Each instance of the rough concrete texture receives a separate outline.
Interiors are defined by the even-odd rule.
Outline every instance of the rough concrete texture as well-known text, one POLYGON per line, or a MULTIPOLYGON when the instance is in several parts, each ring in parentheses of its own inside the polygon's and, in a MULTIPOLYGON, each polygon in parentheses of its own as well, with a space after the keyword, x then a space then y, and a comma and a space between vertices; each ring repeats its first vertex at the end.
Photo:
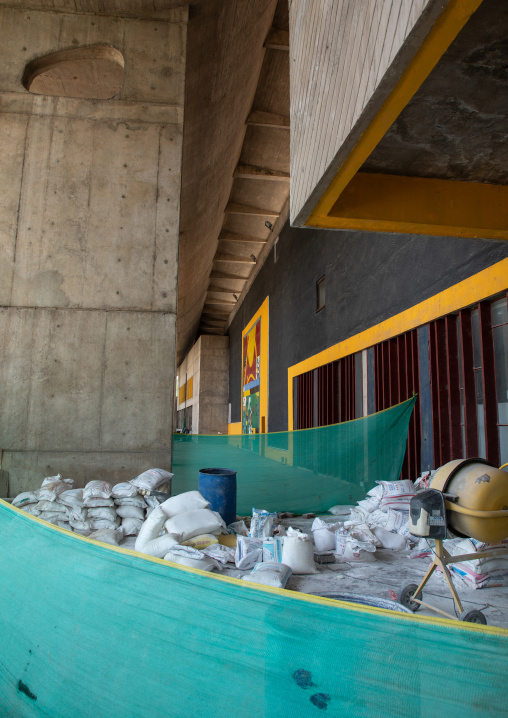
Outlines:
POLYGON ((67 473, 78 482, 103 476, 130 478, 157 462, 165 469, 170 466, 174 379, 177 270, 185 59, 186 10, 174 11, 170 22, 4 9, 0 9, 0 123, 5 140, 0 175, 3 192, 0 201, 0 440, 1 468, 9 472, 10 492, 39 484, 47 473, 67 473), (24 90, 21 80, 26 63, 34 58, 64 48, 100 43, 115 45, 124 54, 125 68, 121 94, 112 100, 82 100, 32 95, 24 90))
POLYGON ((363 171, 508 185, 508 94, 505 89, 508 78, 508 38, 508 4, 502 0, 484 0, 426 80, 362 167, 363 171))
POLYGON ((228 415, 229 369, 229 337, 225 336, 202 335, 195 344, 178 369, 178 374, 182 383, 193 377, 193 399, 177 405, 178 412, 182 411, 187 407, 192 406, 192 433, 207 434, 227 433, 228 415))

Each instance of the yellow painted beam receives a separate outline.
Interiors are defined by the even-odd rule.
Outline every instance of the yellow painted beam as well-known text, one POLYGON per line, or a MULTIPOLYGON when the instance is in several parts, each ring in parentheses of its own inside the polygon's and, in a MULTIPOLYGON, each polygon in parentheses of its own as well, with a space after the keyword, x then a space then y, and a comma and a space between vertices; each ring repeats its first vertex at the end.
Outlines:
POLYGON ((318 218, 327 216, 340 195, 384 135, 430 73, 457 35, 480 5, 483 0, 450 0, 398 82, 352 151, 339 168, 336 175, 318 202, 306 222, 307 226, 325 226, 315 223, 318 218))
POLYGON ((508 289, 508 258, 501 261, 420 303, 386 320, 288 368, 288 430, 293 431, 293 380, 296 376, 372 346, 460 309, 469 306, 508 289))
POLYGON ((328 216, 314 219, 322 222, 319 226, 330 228, 422 234, 445 236, 480 237, 490 239, 508 239, 508 187, 488 184, 368 173, 358 173, 347 186, 333 206, 328 216))

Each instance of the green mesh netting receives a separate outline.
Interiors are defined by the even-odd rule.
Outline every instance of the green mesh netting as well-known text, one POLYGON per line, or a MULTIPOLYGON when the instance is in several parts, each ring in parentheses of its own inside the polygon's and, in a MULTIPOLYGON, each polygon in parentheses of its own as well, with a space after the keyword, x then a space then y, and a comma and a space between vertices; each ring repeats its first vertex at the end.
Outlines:
POLYGON ((198 488, 199 470, 205 468, 228 468, 237 472, 237 513, 250 514, 253 506, 273 511, 288 511, 296 513, 327 511, 333 504, 351 504, 364 497, 378 480, 395 480, 399 477, 404 457, 409 421, 416 399, 414 397, 394 407, 358 420, 313 429, 253 435, 229 436, 175 434, 173 442, 173 494, 198 488))
POLYGON ((321 715, 352 718, 497 718, 507 714, 508 632, 502 629, 420 619, 416 616, 321 601, 308 602, 292 592, 274 592, 148 560, 139 555, 118 552, 37 521, 0 501, 0 715, 7 718, 160 718, 317 718, 321 715))

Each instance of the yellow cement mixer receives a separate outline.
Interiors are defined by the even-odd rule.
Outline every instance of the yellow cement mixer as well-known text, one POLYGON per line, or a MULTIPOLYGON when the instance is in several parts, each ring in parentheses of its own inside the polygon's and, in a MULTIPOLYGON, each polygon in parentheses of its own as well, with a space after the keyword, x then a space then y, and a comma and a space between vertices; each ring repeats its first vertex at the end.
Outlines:
POLYGON ((486 624, 485 616, 478 610, 464 611, 447 568, 448 564, 489 557, 508 556, 508 548, 451 556, 443 546, 443 540, 450 536, 473 538, 485 543, 495 544, 508 538, 508 474, 502 470, 506 465, 498 468, 481 458, 450 461, 435 472, 430 488, 420 493, 411 499, 409 522, 410 533, 415 536, 435 539, 434 559, 420 585, 412 584, 405 586, 399 591, 398 601, 414 612, 422 605, 451 618, 455 617, 422 601, 422 590, 436 568, 440 567, 448 583, 460 620, 486 624))

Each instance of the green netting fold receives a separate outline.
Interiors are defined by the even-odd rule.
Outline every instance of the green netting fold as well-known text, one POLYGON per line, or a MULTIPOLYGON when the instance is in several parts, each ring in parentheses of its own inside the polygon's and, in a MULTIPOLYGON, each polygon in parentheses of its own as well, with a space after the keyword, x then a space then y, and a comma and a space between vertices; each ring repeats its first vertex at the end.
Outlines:
POLYGON ((198 488, 199 470, 206 468, 228 468, 237 472, 237 513, 249 514, 254 506, 273 511, 290 511, 296 513, 327 511, 333 504, 351 504, 362 498, 380 480, 396 480, 399 476, 404 458, 409 421, 417 397, 413 397, 401 404, 361 419, 334 425, 305 430, 252 435, 195 435, 175 434, 173 442, 173 494, 198 488))

